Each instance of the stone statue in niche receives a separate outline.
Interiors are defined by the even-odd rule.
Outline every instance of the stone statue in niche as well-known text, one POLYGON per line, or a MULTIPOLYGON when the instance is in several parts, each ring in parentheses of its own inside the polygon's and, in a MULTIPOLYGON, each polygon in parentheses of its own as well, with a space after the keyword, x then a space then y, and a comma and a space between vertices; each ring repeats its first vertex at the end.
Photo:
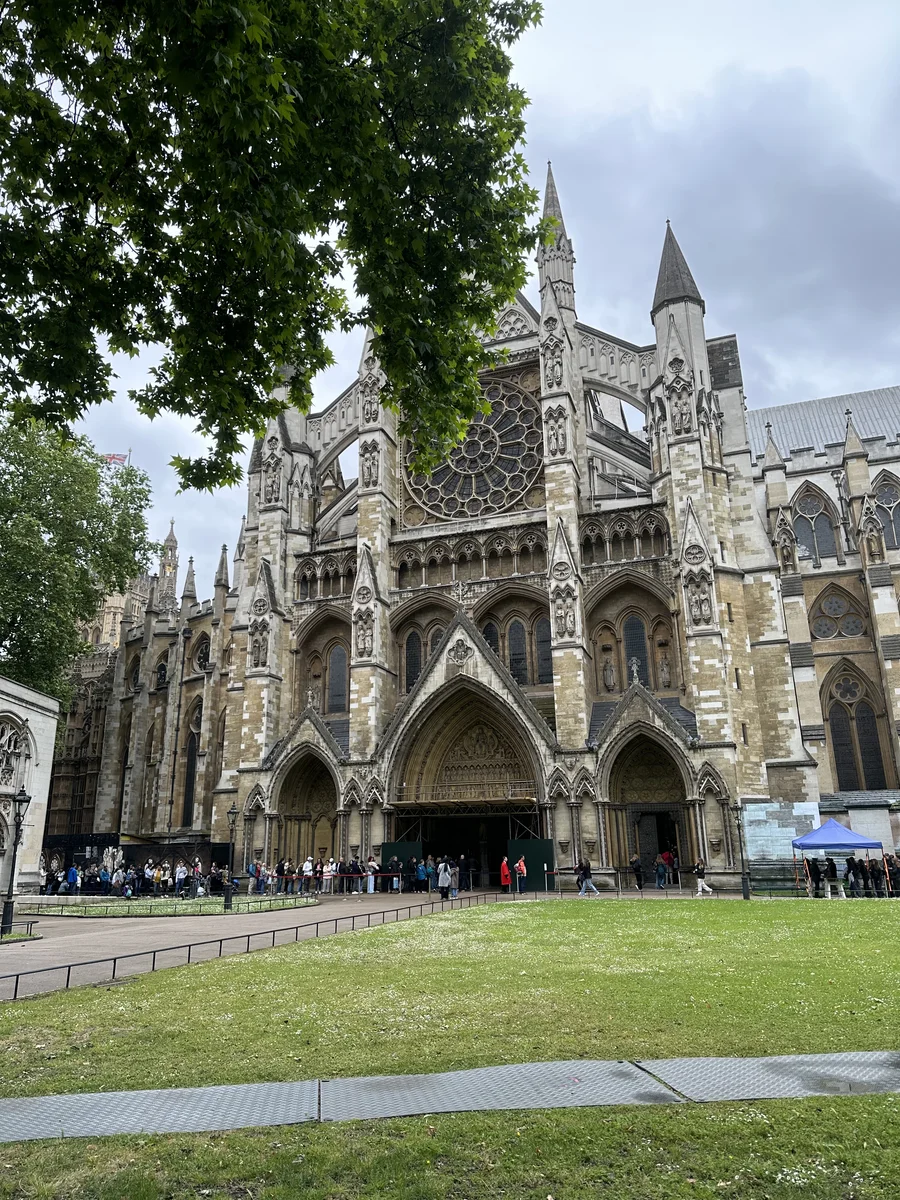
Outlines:
POLYGON ((555 338, 548 338, 544 345, 545 379, 545 384, 548 391, 554 391, 562 386, 563 378, 563 363, 562 344, 555 338))
POLYGON ((712 614, 710 590, 707 581, 703 580, 700 586, 700 603, 701 617, 704 624, 710 624, 712 620, 712 614))
POLYGON ((793 571, 794 567, 794 561, 793 548, 790 542, 785 539, 780 546, 781 563, 784 570, 789 571, 793 571))
POLYGON ((574 637, 576 631, 575 608, 573 598, 567 597, 565 603, 565 624, 567 636, 574 637))
POLYGON ((636 656, 629 659, 628 665, 632 674, 631 683, 636 684, 640 683, 639 671, 640 667, 640 661, 636 656))
POLYGON ((564 455, 567 446, 566 425, 565 417, 561 417, 558 422, 557 436, 559 453, 564 455))
POLYGON ((686 434, 692 431, 692 417, 690 400, 687 391, 681 391, 674 394, 672 400, 672 416, 673 430, 676 435, 686 434))
POLYGON ((658 674, 660 687, 665 690, 671 688, 671 669, 669 660, 667 655, 663 655, 658 664, 658 674))
POLYGON ((566 609, 564 600, 562 595, 558 595, 555 601, 554 610, 557 638, 564 638, 566 634, 566 609))
POLYGON ((880 535, 874 528, 870 528, 867 533, 866 540, 867 558, 870 563, 878 563, 882 562, 884 557, 880 535))
POLYGON ((551 421, 548 424, 548 447, 550 455, 556 455, 558 452, 558 446, 555 422, 551 421))
POLYGON ((374 649, 374 614, 370 611, 359 611, 356 617, 356 652, 358 657, 371 657, 374 649))
POLYGON ((250 660, 253 668, 267 667, 268 657, 268 625, 266 621, 252 623, 250 631, 250 660))
POLYGON ((602 674, 605 689, 609 692, 614 692, 616 685, 616 674, 614 665, 611 658, 607 657, 604 662, 602 674))
POLYGON ((361 448, 360 459, 360 469, 363 486, 368 487, 377 486, 378 482, 379 466, 378 459, 379 453, 377 443, 371 442, 366 444, 361 448))
POLYGON ((264 504, 272 504, 276 499, 276 471, 275 464, 269 463, 266 468, 264 483, 264 504))
POLYGON ((688 608, 692 624, 696 626, 708 625, 712 623, 712 604, 710 584, 706 578, 690 582, 688 593, 688 608))

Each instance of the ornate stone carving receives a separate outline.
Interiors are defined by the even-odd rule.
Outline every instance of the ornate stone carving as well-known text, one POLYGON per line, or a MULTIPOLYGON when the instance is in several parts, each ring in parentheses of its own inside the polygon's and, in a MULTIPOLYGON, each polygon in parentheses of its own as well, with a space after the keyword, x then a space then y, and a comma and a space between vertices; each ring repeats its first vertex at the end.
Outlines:
POLYGON ((604 686, 608 693, 616 690, 616 671, 611 657, 607 657, 604 661, 603 670, 602 674, 604 686))
POLYGON ((266 667, 268 662, 269 626, 267 620, 258 620, 251 623, 249 634, 249 650, 250 664, 252 668, 266 667))
POLYGON ((357 589, 356 598, 357 602, 361 604, 366 604, 370 603, 373 597, 372 590, 366 586, 361 586, 357 589))
POLYGON ((692 565, 698 565, 706 560, 706 553, 702 546, 696 543, 693 543, 685 549, 684 556, 684 560, 692 565))
POLYGON ((710 626, 713 622, 712 599, 710 581, 706 575, 701 575, 690 579, 687 586, 688 610, 691 625, 695 627, 710 626))
POLYGON ((575 606, 575 595, 571 588, 566 588, 557 592, 554 599, 554 611, 557 640, 569 639, 575 636, 577 628, 575 606))
POLYGON ((565 581, 572 577, 572 570, 568 563, 562 562, 557 562, 553 567, 551 573, 554 579, 561 581, 565 581))
POLYGON ((381 381, 377 366, 377 361, 374 356, 368 355, 364 362, 364 374, 360 386, 362 419, 364 424, 376 424, 379 416, 381 381))
POLYGON ((374 612, 370 609, 359 609, 354 615, 354 621, 356 629, 356 654, 358 658, 371 658, 374 651, 374 625, 375 621, 374 612))
POLYGON ((494 340, 505 340, 526 335, 529 331, 529 324, 524 314, 519 309, 508 309, 499 320, 494 340))
POLYGON ((671 688, 671 666, 667 655, 663 655, 660 659, 658 665, 658 675, 659 685, 661 689, 665 690, 671 688))
POLYGON ((547 392, 558 391, 562 386, 564 377, 563 366, 563 342, 555 336, 550 336, 545 341, 542 347, 542 352, 545 388, 547 392))
POLYGON ((363 487, 374 487, 378 485, 379 477, 379 464, 380 452, 378 444, 375 440, 361 444, 360 453, 360 476, 363 487))
POLYGON ((456 666, 463 666, 474 654, 474 650, 464 639, 459 638, 447 649, 447 656, 456 666))
POLYGON ((561 406, 548 411, 545 416, 545 425, 547 433, 547 441, 548 451, 551 456, 558 456, 566 453, 568 443, 567 428, 567 417, 565 411, 561 406))
POLYGON ((523 503, 530 503, 529 494, 539 479, 543 463, 541 451, 543 439, 539 406, 533 396, 506 379, 496 379, 485 385, 484 394, 491 407, 489 412, 479 415, 468 428, 463 439, 452 451, 448 462, 440 466, 429 476, 413 472, 410 465, 408 446, 406 452, 407 487, 416 504, 440 519, 454 520, 503 512, 523 503))
POLYGON ((268 602, 265 597, 259 596, 253 602, 252 607, 254 614, 259 616, 263 615, 267 612, 269 607, 268 602))

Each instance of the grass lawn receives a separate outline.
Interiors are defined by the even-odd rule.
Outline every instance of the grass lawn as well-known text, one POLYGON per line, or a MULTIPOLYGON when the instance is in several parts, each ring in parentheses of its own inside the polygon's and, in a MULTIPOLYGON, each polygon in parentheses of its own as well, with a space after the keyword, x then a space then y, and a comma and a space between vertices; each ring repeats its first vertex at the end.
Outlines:
MULTIPOLYGON (((118 900, 114 897, 107 901, 99 898, 93 903, 89 900, 69 905, 34 905, 30 908, 21 902, 18 907, 20 914, 32 916, 60 916, 72 918, 221 915, 224 911, 224 900, 219 896, 194 900, 175 900, 170 898, 118 900)), ((318 903, 315 896, 252 897, 234 896, 232 911, 236 913, 267 911, 304 907, 318 903)))
POLYGON ((894 1049, 900 1041, 900 997, 897 962, 900 905, 887 902, 734 901, 616 902, 569 901, 497 904, 132 978, 123 982, 0 1005, 0 1093, 5 1096, 443 1070, 496 1064, 584 1057, 604 1059, 693 1055, 752 1055, 849 1049, 894 1049))
MULTIPOLYGON (((448 1115, 366 1123, 287 1127, 217 1135, 137 1137, 0 1146, 0 1200, 46 1200, 60 1196, 91 1200, 175 1200, 199 1197, 227 1200, 542 1200, 595 1200, 710 1200, 721 1197, 766 1200, 895 1200, 900 1188, 900 1097, 868 1097, 741 1104, 448 1115)), ((137 1063, 138 1081, 144 1083, 147 1073, 137 1063)))
POLYGON ((36 940, 41 940, 40 935, 29 934, 25 933, 12 933, 0 937, 0 944, 4 945, 8 943, 36 940))

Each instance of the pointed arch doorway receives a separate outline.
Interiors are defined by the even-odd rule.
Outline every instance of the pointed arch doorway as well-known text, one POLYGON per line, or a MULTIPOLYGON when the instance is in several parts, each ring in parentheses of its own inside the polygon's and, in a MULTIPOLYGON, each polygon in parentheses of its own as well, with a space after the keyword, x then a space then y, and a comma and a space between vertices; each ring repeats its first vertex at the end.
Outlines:
POLYGON ((535 757, 526 734, 513 717, 481 692, 459 687, 434 708, 410 737, 394 775, 392 833, 394 842, 421 842, 423 855, 464 857, 475 866, 477 886, 495 885, 499 879, 499 865, 511 841, 543 838, 544 834, 535 757))
POLYGON ((615 865, 621 870, 627 869, 631 856, 636 854, 640 857, 647 880, 652 877, 653 864, 658 854, 671 849, 683 867, 695 860, 697 853, 696 831, 681 769, 671 754, 655 739, 642 734, 632 740, 620 751, 610 773, 610 796, 614 821, 612 841, 615 865))
POLYGON ((289 770, 280 789, 277 806, 279 826, 271 853, 273 861, 290 858, 297 864, 302 864, 306 857, 339 858, 340 842, 337 787, 331 772, 322 760, 313 754, 306 754, 289 770))

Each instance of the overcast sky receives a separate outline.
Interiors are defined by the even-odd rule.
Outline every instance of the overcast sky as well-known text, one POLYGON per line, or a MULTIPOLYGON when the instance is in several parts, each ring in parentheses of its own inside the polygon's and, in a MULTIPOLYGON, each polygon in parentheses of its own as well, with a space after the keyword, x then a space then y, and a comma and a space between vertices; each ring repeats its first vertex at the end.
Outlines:
MULTIPOLYGON (((651 341, 649 315, 666 218, 670 219, 707 306, 707 334, 737 333, 748 403, 754 407, 900 383, 900 6, 895 0, 683 0, 677 5, 651 0, 613 6, 590 0, 545 0, 545 21, 515 49, 517 76, 531 99, 527 152, 534 184, 543 189, 547 158, 552 160, 568 231, 575 245, 577 313, 587 322, 640 344, 651 341)), ((151 534, 161 540, 174 516, 183 572, 193 553, 200 597, 209 597, 221 543, 232 553, 245 504, 243 487, 215 494, 178 494, 170 457, 201 452, 202 442, 174 416, 149 422, 136 415, 123 393, 140 381, 149 361, 122 364, 123 399, 91 414, 84 426, 102 452, 133 451, 133 461, 151 473, 155 494, 151 534)), ((316 408, 328 403, 356 374, 362 335, 334 339, 338 364, 319 380, 316 408)))

